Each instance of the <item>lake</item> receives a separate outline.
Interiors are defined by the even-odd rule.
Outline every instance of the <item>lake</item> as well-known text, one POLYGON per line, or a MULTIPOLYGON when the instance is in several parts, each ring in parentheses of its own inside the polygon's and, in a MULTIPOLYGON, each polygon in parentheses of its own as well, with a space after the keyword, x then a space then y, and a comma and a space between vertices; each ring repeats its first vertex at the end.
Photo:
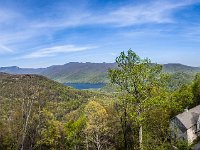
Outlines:
POLYGON ((73 87, 74 88, 82 90, 83 89, 98 89, 103 87, 107 84, 101 83, 64 83, 64 85, 73 87))

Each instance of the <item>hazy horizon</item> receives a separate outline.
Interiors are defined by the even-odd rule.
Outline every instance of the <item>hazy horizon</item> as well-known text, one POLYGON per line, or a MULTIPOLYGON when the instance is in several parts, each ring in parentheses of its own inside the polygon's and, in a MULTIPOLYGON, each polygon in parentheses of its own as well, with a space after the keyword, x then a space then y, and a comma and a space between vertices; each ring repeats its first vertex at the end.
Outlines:
POLYGON ((0 67, 7 66, 18 66, 24 68, 36 68, 47 67, 53 65, 61 65, 70 62, 106 62, 110 63, 115 61, 115 58, 119 55, 121 51, 126 51, 130 48, 143 58, 148 57, 154 62, 161 64, 174 63, 178 63, 190 66, 200 66, 200 49, 200 0, 187 0, 177 1, 171 0, 167 1, 163 0, 156 0, 152 1, 146 0, 106 0, 79 0, 75 1, 71 0, 62 0, 58 1, 50 0, 27 0, 22 2, 21 0, 0 0, 0 67))
MULTIPOLYGON (((69 63, 60 64, 56 64, 48 66, 38 67, 26 67, 13 65, 9 66, 0 66, 0 69, 2 67, 6 67, 4 68, 9 67, 17 67, 27 69, 25 68, 29 69, 27 68, 34 69, 47 68, 53 66, 60 66, 71 63, 117 63, 115 62, 67 62, 69 63)), ((180 63, 165 63, 163 64, 159 64, 162 65, 166 65, 170 64, 173 65, 171 64, 178 65, 182 65, 192 67, 198 67, 199 69, 200 66, 192 66, 180 63)))

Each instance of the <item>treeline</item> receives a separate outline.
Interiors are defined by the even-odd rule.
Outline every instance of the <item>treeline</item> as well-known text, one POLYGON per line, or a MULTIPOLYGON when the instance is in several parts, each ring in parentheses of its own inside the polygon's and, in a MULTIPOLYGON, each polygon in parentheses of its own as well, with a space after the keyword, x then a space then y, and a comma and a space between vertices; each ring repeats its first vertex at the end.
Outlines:
POLYGON ((156 64, 152 64, 149 59, 142 59, 130 49, 127 54, 123 52, 116 58, 117 68, 109 70, 109 76, 112 87, 116 87, 112 93, 100 93, 75 90, 62 85, 39 76, 30 76, 26 75, 20 76, 3 75, 0 79, 0 149, 11 149, 32 150, 36 149, 43 150, 47 149, 88 150, 167 150, 176 148, 181 150, 188 149, 187 143, 181 142, 171 139, 169 125, 170 119, 188 107, 190 108, 200 104, 200 76, 198 73, 193 82, 187 82, 184 74, 170 75, 162 73, 162 66, 156 64))

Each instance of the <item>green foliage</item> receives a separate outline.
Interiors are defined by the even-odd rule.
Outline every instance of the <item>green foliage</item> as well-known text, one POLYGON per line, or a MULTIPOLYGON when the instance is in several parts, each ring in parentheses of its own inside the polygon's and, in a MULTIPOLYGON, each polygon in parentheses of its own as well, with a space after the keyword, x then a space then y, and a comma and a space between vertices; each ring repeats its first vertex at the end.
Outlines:
MULTIPOLYGON (((90 150, 94 149, 101 150, 118 150, 122 149, 129 150, 135 149, 152 150, 166 150, 173 149, 174 146, 181 150, 188 149, 187 143, 170 140, 170 132, 169 125, 170 119, 182 111, 187 107, 192 107, 200 103, 200 75, 197 73, 193 85, 190 81, 194 78, 192 74, 199 69, 175 64, 164 66, 165 72, 169 67, 171 72, 176 74, 163 74, 161 65, 151 63, 150 59, 142 59, 130 49, 127 54, 124 51, 116 60, 117 64, 110 64, 112 69, 108 72, 111 82, 108 86, 101 90, 91 92, 87 91, 79 91, 50 80, 42 76, 34 75, 13 75, 0 73, 0 149, 23 149, 63 149, 76 150, 85 149, 90 150), (187 70, 187 73, 176 73, 182 70, 187 70)), ((49 67, 50 71, 45 74, 56 80, 80 82, 90 82, 105 81, 108 67, 107 64, 74 63, 60 66, 49 67), (75 72, 66 74, 66 70, 72 70, 75 66, 75 72), (91 65, 93 71, 88 71, 91 65), (103 69, 97 69, 103 65, 103 69)))
POLYGON ((7 149, 20 149, 23 145, 23 149, 37 148, 50 149, 48 148, 56 149, 59 147, 63 147, 64 141, 63 142, 64 129, 64 125, 66 120, 65 116, 72 111, 80 109, 87 102, 89 98, 97 94, 86 91, 80 91, 70 88, 41 76, 33 75, 17 75, 1 74, 0 77, 0 107, 1 105, 0 114, 1 135, 0 139, 2 142, 1 146, 7 149))
POLYGON ((190 85, 184 85, 181 87, 172 94, 172 101, 178 105, 180 105, 176 107, 180 110, 176 110, 179 112, 181 112, 186 108, 190 108, 192 107, 194 102, 193 101, 193 96, 194 98, 192 91, 192 86, 190 85))
POLYGON ((163 67, 163 71, 166 73, 184 73, 193 74, 193 75, 199 72, 200 70, 200 68, 198 67, 193 67, 180 64, 174 63, 175 64, 171 63, 170 63, 168 64, 164 64, 163 67))
POLYGON ((172 74, 168 74, 169 76, 168 75, 167 85, 170 90, 173 91, 178 89, 185 85, 191 84, 191 82, 194 78, 194 75, 190 73, 178 72, 172 74))
MULTIPOLYGON (((59 82, 66 83, 64 82, 73 83, 109 83, 108 72, 107 74, 108 69, 113 69, 116 67, 116 63, 85 63, 71 62, 73 63, 69 63, 62 65, 56 65, 45 68, 31 69, 24 68, 20 68, 15 66, 11 67, 0 67, 0 72, 5 72, 15 74, 38 74, 43 75, 49 78, 59 82)), ((191 82, 194 78, 195 74, 200 72, 200 68, 198 67, 193 67, 180 64, 164 64, 163 67, 162 72, 172 74, 177 82, 177 84, 183 79, 187 82, 191 82), (180 76, 180 78, 177 78, 176 75, 180 76), (184 78, 187 76, 189 78, 184 78)), ((173 84, 173 81, 171 85, 170 83, 170 86, 176 86, 176 84, 173 84)))
POLYGON ((190 150, 191 148, 186 141, 177 141, 176 146, 178 149, 179 150, 190 150))
POLYGON ((39 130, 41 130, 40 140, 37 142, 37 146, 35 147, 40 147, 40 148, 44 147, 52 149, 57 149, 62 147, 62 144, 60 143, 62 136, 63 128, 63 124, 57 120, 55 118, 52 113, 49 112, 45 110, 45 111, 42 112, 43 117, 46 118, 46 117, 48 118, 45 123, 45 126, 39 130))
POLYGON ((105 108, 99 103, 95 101, 91 101, 86 105, 85 110, 86 117, 87 119, 86 126, 85 130, 88 142, 88 143, 90 142, 94 144, 97 149, 103 149, 104 145, 108 144, 107 143, 106 139, 102 137, 107 136, 109 128, 107 124, 108 122, 108 114, 105 108))
MULTIPOLYGON (((141 133, 142 127, 146 119, 145 114, 148 113, 152 109, 158 108, 162 107, 167 104, 162 97, 165 97, 161 93, 163 94, 164 77, 162 74, 162 65, 152 64, 149 59, 142 59, 131 50, 129 50, 127 55, 122 51, 120 56, 115 59, 117 63, 119 68, 110 70, 109 75, 111 79, 111 82, 118 86, 119 90, 122 95, 120 105, 122 112, 123 116, 122 117, 124 121, 123 124, 125 132, 129 128, 129 124, 133 124, 135 122, 134 126, 138 126, 137 132, 139 132, 138 137, 139 135, 138 141, 139 139, 140 149, 142 149, 142 139, 143 135, 141 133)), ((129 135, 134 133, 125 133, 124 137, 129 135)), ((129 144, 125 143, 125 148, 126 150, 129 144)))
POLYGON ((200 74, 197 74, 195 77, 192 89, 193 90, 194 98, 195 105, 199 105, 200 103, 200 74))
MULTIPOLYGON (((153 145, 150 144, 154 142, 157 146, 163 144, 166 139, 167 131, 170 117, 170 109, 174 110, 170 100, 170 94, 165 87, 166 83, 166 76, 162 74, 162 65, 152 64, 149 59, 142 59, 136 54, 132 50, 128 50, 127 56, 123 51, 120 56, 115 59, 118 65, 118 68, 109 70, 109 75, 112 83, 119 88, 120 100, 119 105, 121 114, 122 126, 124 133, 124 149, 132 149, 131 145, 135 144, 134 147, 137 149, 155 149, 157 148, 153 145), (133 131, 137 133, 134 141, 129 141, 131 135, 133 135, 133 131), (162 118, 157 117, 153 118, 154 115, 157 116, 157 113, 163 114, 162 118), (161 128, 159 134, 152 131, 158 131, 157 128, 161 128), (156 110, 159 112, 152 114, 156 110), (163 120, 163 124, 158 122, 163 120), (131 142, 130 146, 127 141, 131 142), (151 121, 150 118, 149 114, 151 114, 151 121), (156 125, 160 123, 160 126, 156 125), (128 130, 129 127, 132 130, 128 130), (169 113, 166 113, 167 110, 169 113)), ((189 96, 186 94, 181 96, 184 97, 189 96)))
POLYGON ((65 123, 65 131, 66 145, 68 145, 68 149, 81 148, 81 147, 83 148, 84 143, 83 139, 85 138, 84 135, 84 130, 86 122, 86 117, 83 115, 78 116, 77 113, 78 112, 73 112, 71 113, 67 116, 69 120, 65 123))
POLYGON ((109 81, 107 77, 107 70, 110 68, 112 68, 116 65, 112 63, 79 63, 73 62, 75 63, 69 63, 64 65, 58 66, 53 66, 49 67, 42 72, 41 74, 48 77, 49 78, 55 80, 59 82, 66 83, 64 82, 73 83, 108 83, 109 81))

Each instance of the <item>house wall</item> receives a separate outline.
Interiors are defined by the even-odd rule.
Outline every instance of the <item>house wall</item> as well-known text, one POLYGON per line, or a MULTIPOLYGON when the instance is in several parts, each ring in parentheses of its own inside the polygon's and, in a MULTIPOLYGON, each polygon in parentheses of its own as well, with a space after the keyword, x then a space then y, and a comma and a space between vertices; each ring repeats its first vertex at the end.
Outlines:
MULTIPOLYGON (((178 139, 181 140, 187 140, 189 144, 193 144, 191 143, 199 136, 196 132, 196 125, 195 125, 188 129, 185 128, 185 130, 179 120, 176 117, 172 119, 170 123, 170 128, 172 132, 171 133, 172 138, 178 139)), ((199 133, 200 135, 200 132, 199 133)))
POLYGON ((188 143, 192 143, 197 137, 197 134, 195 133, 196 131, 196 126, 195 126, 191 127, 191 128, 187 130, 187 137, 188 143))

